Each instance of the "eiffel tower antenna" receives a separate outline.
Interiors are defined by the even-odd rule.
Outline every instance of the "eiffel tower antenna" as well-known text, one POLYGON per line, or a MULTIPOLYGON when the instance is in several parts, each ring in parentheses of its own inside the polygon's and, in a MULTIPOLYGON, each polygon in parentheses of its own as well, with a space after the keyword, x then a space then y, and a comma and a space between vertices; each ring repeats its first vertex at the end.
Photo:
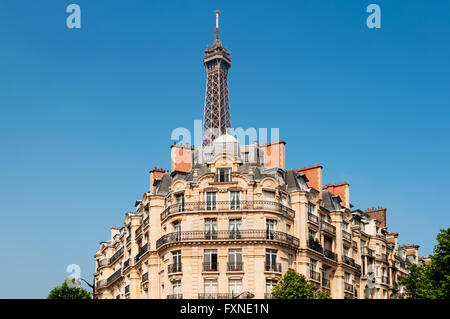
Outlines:
POLYGON ((230 53, 222 44, 219 37, 219 11, 215 11, 216 18, 215 39, 214 43, 206 49, 203 61, 207 75, 204 110, 203 123, 202 145, 209 145, 215 138, 223 134, 226 134, 231 126, 231 117, 229 101, 228 84, 228 71, 231 65, 230 53))

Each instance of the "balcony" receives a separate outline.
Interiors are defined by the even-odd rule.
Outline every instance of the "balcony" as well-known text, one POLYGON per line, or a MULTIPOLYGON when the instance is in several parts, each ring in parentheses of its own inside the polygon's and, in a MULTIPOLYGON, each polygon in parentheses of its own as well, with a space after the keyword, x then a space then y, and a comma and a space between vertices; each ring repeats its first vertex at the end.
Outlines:
POLYGON ((183 295, 181 294, 169 294, 168 296, 167 294, 167 299, 182 299, 183 297, 183 295))
POLYGON ((282 271, 281 263, 265 263, 265 270, 266 272, 270 272, 281 273, 282 271))
POLYGON ((139 252, 135 257, 135 263, 138 263, 143 255, 148 251, 148 243, 147 243, 143 246, 142 246, 139 252))
POLYGON ((130 242, 131 243, 131 234, 127 236, 126 241, 127 246, 130 242))
POLYGON ((332 260, 337 261, 337 255, 333 252, 329 250, 325 249, 324 248, 324 253, 325 257, 326 257, 332 260))
POLYGON ((319 223, 319 221, 318 216, 315 215, 311 213, 308 213, 308 221, 309 221, 318 225, 319 223))
POLYGON ((166 244, 182 242, 197 241, 203 241, 216 240, 225 241, 229 240, 233 241, 238 240, 260 240, 266 242, 269 240, 282 243, 297 248, 299 245, 299 239, 286 233, 275 231, 270 231, 269 233, 265 230, 242 230, 238 232, 227 230, 225 231, 217 231, 213 232, 205 231, 189 231, 175 232, 164 235, 156 241, 156 247, 157 249, 166 244))
POLYGON ((218 270, 218 263, 216 262, 206 262, 208 263, 203 263, 203 271, 206 272, 217 272, 218 270))
POLYGON ((232 294, 228 293, 199 293, 198 295, 198 299, 233 299, 233 298, 232 294))
POLYGON ((363 253, 365 255, 373 258, 374 256, 374 251, 372 249, 365 247, 364 246, 363 253))
POLYGON ((144 283, 148 281, 148 272, 147 272, 143 274, 141 279, 142 283, 144 283))
POLYGON ((130 285, 126 285, 128 286, 125 286, 125 295, 129 294, 130 292, 130 285))
POLYGON ((115 251, 114 255, 110 258, 109 263, 110 265, 114 263, 116 261, 123 255, 124 251, 124 247, 120 248, 116 253, 115 251))
POLYGON ((168 267, 168 274, 177 273, 181 273, 182 271, 182 264, 180 263, 175 263, 173 264, 169 264, 168 267))
POLYGON ((323 278, 322 281, 322 287, 330 289, 330 281, 329 279, 323 278))
POLYGON ((313 270, 310 270, 310 279, 316 281, 320 282, 321 275, 320 274, 320 273, 313 270))
POLYGON ((142 224, 145 229, 149 224, 149 217, 147 217, 143 220, 143 224, 142 224))
POLYGON ((142 225, 138 227, 135 232, 135 238, 137 238, 142 232, 142 225))
POLYGON ((128 268, 130 265, 130 259, 127 259, 124 263, 123 268, 124 270, 128 268))
POLYGON ((350 293, 353 294, 353 285, 348 283, 344 283, 344 289, 345 291, 350 293))
POLYGON ((334 236, 336 235, 336 227, 325 221, 321 221, 320 228, 326 232, 334 236))
POLYGON ((98 280, 96 283, 96 289, 99 289, 105 287, 107 284, 107 280, 103 279, 102 280, 98 280))
POLYGON ((311 237, 308 241, 308 247, 313 250, 322 254, 323 254, 323 249, 318 240, 316 240, 311 237))
POLYGON ((232 263, 228 262, 227 267, 227 271, 231 272, 236 271, 243 271, 243 263, 241 262, 236 262, 232 263))
POLYGON ((342 256, 342 260, 345 264, 355 267, 355 263, 354 259, 344 255, 342 256))
POLYGON ((165 220, 168 217, 173 214, 181 213, 213 211, 262 211, 264 210, 279 213, 290 219, 293 219, 295 215, 295 211, 277 202, 272 201, 258 200, 249 201, 245 200, 238 201, 218 201, 212 202, 202 201, 185 203, 181 206, 177 204, 170 205, 161 213, 160 217, 161 221, 165 220))
POLYGON ((350 233, 344 230, 342 230, 342 235, 344 240, 351 241, 352 238, 350 233))
POLYGON ((107 283, 106 281, 107 285, 108 285, 115 281, 116 279, 120 278, 122 273, 122 269, 120 268, 115 272, 111 275, 111 276, 107 278, 107 283))
POLYGON ((109 260, 106 258, 102 258, 104 259, 98 260, 97 264, 97 268, 100 268, 108 265, 109 264, 109 260))

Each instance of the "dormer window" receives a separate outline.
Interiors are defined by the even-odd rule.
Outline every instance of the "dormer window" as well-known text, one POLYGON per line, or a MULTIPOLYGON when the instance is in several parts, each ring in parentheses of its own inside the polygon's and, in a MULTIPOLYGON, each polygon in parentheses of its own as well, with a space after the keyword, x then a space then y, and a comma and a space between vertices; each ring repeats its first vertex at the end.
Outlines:
POLYGON ((217 182, 231 182, 231 168, 220 168, 218 169, 217 170, 217 182))

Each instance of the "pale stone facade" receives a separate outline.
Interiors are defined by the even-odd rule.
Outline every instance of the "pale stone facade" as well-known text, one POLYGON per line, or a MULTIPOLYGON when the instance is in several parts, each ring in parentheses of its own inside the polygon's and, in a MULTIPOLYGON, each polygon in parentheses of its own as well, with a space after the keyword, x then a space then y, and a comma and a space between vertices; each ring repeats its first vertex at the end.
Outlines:
MULTIPOLYGON (((314 286, 331 294, 332 298, 398 298, 400 291, 398 280, 407 273, 407 265, 418 262, 418 246, 398 247, 397 234, 386 232, 385 221, 371 218, 371 211, 351 210, 348 183, 314 187, 309 184, 322 185, 322 166, 316 165, 301 169, 288 169, 272 166, 266 155, 272 145, 283 144, 282 153, 286 144, 282 141, 262 146, 253 146, 255 156, 247 156, 248 147, 240 146, 231 135, 217 138, 211 146, 192 149, 191 163, 181 156, 185 172, 174 169, 170 172, 156 169, 150 172, 151 188, 136 204, 136 212, 126 214, 124 227, 111 229, 111 240, 102 243, 96 255, 96 298, 233 298, 244 292, 249 292, 257 298, 270 298, 270 290, 289 268, 305 275, 314 286), (203 151, 208 156, 199 156, 203 151)), ((180 158, 172 158, 172 167, 176 168, 180 158)))

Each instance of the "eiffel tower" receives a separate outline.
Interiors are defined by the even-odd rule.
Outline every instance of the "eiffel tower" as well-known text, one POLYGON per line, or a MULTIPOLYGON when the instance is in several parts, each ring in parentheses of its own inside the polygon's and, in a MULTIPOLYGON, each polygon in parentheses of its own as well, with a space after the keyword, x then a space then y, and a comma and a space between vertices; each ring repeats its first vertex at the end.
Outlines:
POLYGON ((231 65, 230 53, 222 44, 219 38, 219 11, 216 11, 216 19, 215 40, 213 44, 206 49, 203 61, 207 74, 203 123, 203 131, 202 133, 203 145, 208 145, 217 137, 228 132, 228 129, 231 128, 231 118, 229 102, 228 83, 228 70, 231 65))

